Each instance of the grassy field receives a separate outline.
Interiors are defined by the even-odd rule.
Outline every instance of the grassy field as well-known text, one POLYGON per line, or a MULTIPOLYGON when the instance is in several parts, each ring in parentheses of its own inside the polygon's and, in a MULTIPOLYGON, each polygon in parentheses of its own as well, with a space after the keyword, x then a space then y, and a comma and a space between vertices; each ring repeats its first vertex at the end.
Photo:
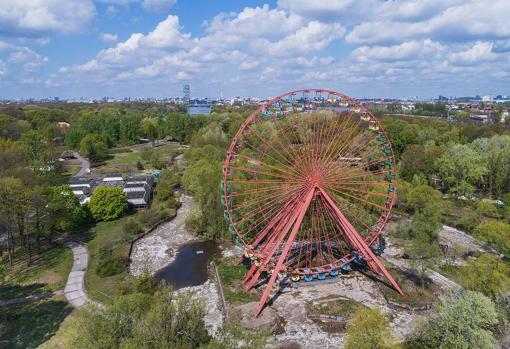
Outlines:
POLYGON ((56 333, 65 317, 72 311, 72 308, 63 297, 55 297, 33 302, 7 306, 3 308, 0 314, 0 347, 7 349, 16 349, 35 348, 50 338, 56 333))
POLYGON ((59 290, 64 288, 69 273, 73 264, 72 252, 66 247, 57 245, 55 246, 43 246, 41 252, 33 257, 33 262, 27 267, 25 256, 21 254, 19 258, 15 260, 13 266, 7 268, 5 280, 0 286, 0 299, 8 299, 20 297, 39 292, 59 290))
POLYGON ((237 303, 245 303, 258 299, 253 295, 243 291, 240 286, 240 282, 245 276, 247 270, 244 265, 237 265, 237 257, 219 259, 215 261, 223 285, 225 297, 228 302, 232 304, 237 303))
MULTIPOLYGON (((110 150, 111 157, 95 169, 97 171, 101 174, 114 173, 130 173, 141 172, 137 167, 137 162, 141 161, 145 170, 153 169, 153 167, 149 161, 143 161, 141 157, 142 151, 145 148, 150 147, 149 143, 145 144, 141 144, 130 147, 114 148, 110 150)), ((171 143, 152 148, 153 152, 158 154, 162 161, 166 162, 172 159, 179 151, 180 145, 176 143, 171 143)))
POLYGON ((123 257, 127 262, 130 245, 132 237, 124 235, 122 227, 127 220, 136 218, 139 212, 132 215, 123 217, 117 220, 108 222, 101 222, 91 229, 92 239, 87 242, 90 254, 89 267, 86 274, 85 283, 88 294, 91 298, 104 303, 108 303, 117 295, 121 292, 123 282, 128 275, 127 270, 115 275, 105 277, 101 277, 97 272, 98 265, 101 262, 100 255, 106 251, 115 256, 123 257))

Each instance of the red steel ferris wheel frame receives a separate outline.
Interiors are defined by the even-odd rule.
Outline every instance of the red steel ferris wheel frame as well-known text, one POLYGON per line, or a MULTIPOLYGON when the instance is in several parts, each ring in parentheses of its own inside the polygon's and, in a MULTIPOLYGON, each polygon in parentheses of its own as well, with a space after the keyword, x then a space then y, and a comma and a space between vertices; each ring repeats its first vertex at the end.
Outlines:
MULTIPOLYGON (((246 251, 252 254, 257 254, 254 247, 261 241, 267 238, 268 231, 274 228, 276 232, 272 235, 270 243, 266 244, 264 252, 256 256, 261 259, 259 265, 254 264, 248 272, 244 281, 245 289, 250 289, 259 279, 263 271, 268 271, 271 275, 259 305, 256 316, 262 311, 280 271, 285 270, 284 266, 285 262, 304 217, 313 199, 319 196, 328 212, 343 233, 350 247, 366 260, 367 266, 378 275, 384 275, 399 293, 403 294, 399 286, 377 258, 370 247, 378 238, 390 216, 391 210, 395 202, 395 195, 389 195, 377 222, 372 226, 369 234, 363 239, 324 189, 317 184, 313 176, 310 183, 293 202, 289 202, 267 227, 265 231, 260 231, 257 239, 251 245, 245 240, 243 235, 238 229, 232 217, 232 209, 229 197, 228 186, 232 158, 241 138, 250 125, 254 123, 260 114, 266 109, 290 96, 313 93, 337 97, 360 109, 369 118, 371 123, 377 124, 379 134, 383 134, 390 153, 386 158, 391 161, 393 172, 392 183, 394 192, 396 189, 395 159, 391 145, 385 131, 372 113, 358 101, 343 94, 334 91, 322 89, 304 89, 288 92, 276 97, 263 104, 244 121, 235 135, 228 150, 223 169, 223 183, 222 187, 229 224, 246 251), (278 258, 277 248, 282 249, 278 258), (277 256, 277 263, 273 262, 277 256)), ((353 257, 346 254, 341 260, 346 264, 352 261, 353 257)), ((316 268, 312 270, 307 270, 307 274, 317 274, 321 268, 316 268)), ((343 264, 336 264, 335 269, 341 268, 343 264)), ((299 270, 294 270, 293 273, 304 273, 299 270)))

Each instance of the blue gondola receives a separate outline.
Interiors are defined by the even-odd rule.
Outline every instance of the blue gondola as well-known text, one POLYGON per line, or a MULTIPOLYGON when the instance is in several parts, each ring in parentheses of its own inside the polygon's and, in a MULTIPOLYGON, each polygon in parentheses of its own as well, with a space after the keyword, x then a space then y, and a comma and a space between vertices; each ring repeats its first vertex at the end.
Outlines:
POLYGON ((339 275, 339 273, 336 266, 337 265, 331 264, 329 266, 331 270, 330 270, 329 274, 331 277, 335 277, 339 275))
POLYGON ((229 217, 226 210, 225 212, 224 210, 224 219, 227 223, 229 221, 229 217))
POLYGON ((347 263, 347 260, 348 259, 343 258, 339 261, 344 265, 341 267, 341 269, 343 272, 347 272, 351 271, 351 267, 350 263, 347 263), (345 263, 346 263, 348 264, 344 264, 345 263))
POLYGON ((311 282, 313 279, 313 275, 311 274, 311 270, 309 269, 305 269, 304 272, 305 272, 304 279, 305 282, 311 282))
POLYGON ((327 277, 326 276, 324 272, 324 269, 322 268, 317 268, 317 279, 319 280, 323 280, 327 277))

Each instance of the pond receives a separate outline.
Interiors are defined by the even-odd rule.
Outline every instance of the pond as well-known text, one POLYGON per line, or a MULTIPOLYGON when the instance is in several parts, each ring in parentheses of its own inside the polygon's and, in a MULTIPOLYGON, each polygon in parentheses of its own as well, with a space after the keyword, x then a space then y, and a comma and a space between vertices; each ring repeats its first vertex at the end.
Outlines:
POLYGON ((171 263, 157 272, 154 277, 156 281, 165 280, 176 289, 192 286, 200 285, 207 281, 209 276, 208 271, 208 266, 211 260, 221 256, 221 249, 215 241, 209 240, 204 241, 197 241, 184 244, 178 249, 175 260, 171 263))

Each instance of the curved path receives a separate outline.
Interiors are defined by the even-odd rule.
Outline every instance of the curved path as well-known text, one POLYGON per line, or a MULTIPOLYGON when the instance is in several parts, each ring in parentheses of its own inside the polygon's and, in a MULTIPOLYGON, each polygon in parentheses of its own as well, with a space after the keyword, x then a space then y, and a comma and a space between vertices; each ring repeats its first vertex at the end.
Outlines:
POLYGON ((79 172, 72 177, 78 177, 86 175, 87 170, 90 168, 90 164, 88 160, 83 157, 77 152, 73 152, 73 153, 77 160, 78 159, 81 165, 81 168, 79 172))
POLYGON ((71 249, 73 254, 73 265, 64 290, 64 295, 68 302, 75 308, 79 308, 85 304, 90 302, 90 299, 87 297, 84 285, 84 279, 88 264, 88 260, 89 258, 87 246, 76 241, 69 241, 64 244, 71 249))

